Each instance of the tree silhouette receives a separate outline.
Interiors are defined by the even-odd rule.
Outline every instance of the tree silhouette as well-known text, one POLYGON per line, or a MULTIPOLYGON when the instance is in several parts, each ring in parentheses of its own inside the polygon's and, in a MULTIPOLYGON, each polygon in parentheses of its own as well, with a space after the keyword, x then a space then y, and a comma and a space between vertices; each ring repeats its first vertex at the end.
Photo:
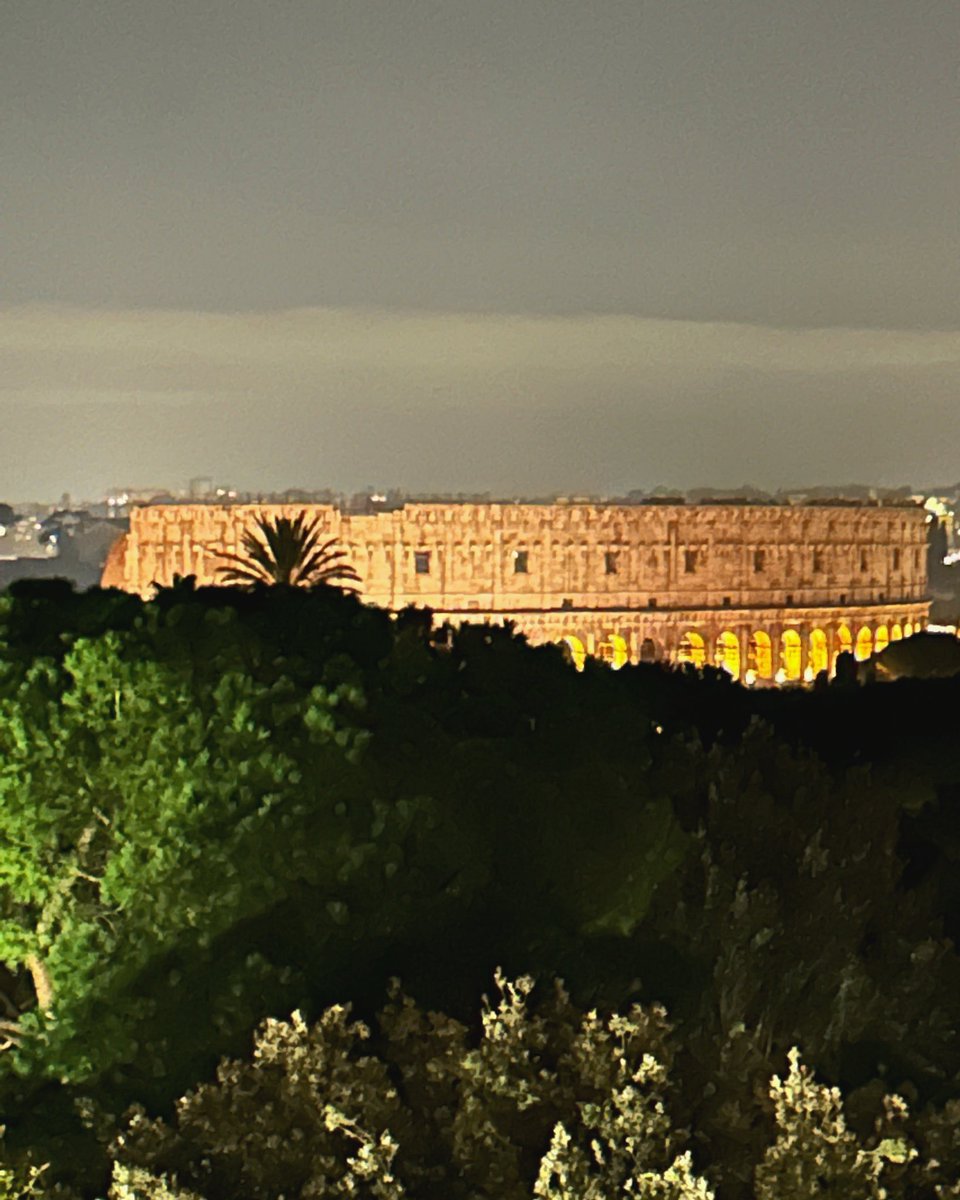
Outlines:
POLYGON ((345 591, 356 592, 360 576, 346 560, 346 551, 338 547, 335 538, 322 542, 319 517, 309 521, 306 512, 301 512, 295 517, 258 517, 255 530, 246 530, 242 537, 243 554, 219 550, 219 557, 229 565, 217 568, 223 582, 244 585, 262 583, 295 586, 310 586, 316 584, 334 585, 345 591))

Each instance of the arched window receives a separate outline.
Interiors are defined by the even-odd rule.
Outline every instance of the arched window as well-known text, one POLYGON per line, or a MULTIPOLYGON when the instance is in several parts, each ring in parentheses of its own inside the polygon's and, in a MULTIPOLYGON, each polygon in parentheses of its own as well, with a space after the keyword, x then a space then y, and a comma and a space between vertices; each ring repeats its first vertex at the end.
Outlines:
POLYGON ((834 655, 833 666, 832 668, 835 672, 836 666, 836 659, 842 653, 852 653, 853 649, 853 640, 851 631, 846 625, 842 624, 837 628, 836 639, 836 649, 834 655))
POLYGON ((913 625, 910 621, 905 623, 903 633, 904 638, 909 638, 913 635, 914 631, 913 625))
POLYGON ((902 640, 903 635, 903 631, 899 623, 896 623, 892 625, 890 632, 890 639, 892 642, 902 640))
POLYGON ((786 629, 781 636, 781 653, 782 663, 785 679, 790 681, 800 680, 802 672, 802 645, 799 633, 794 629, 786 629))
POLYGON ((704 665, 706 658, 705 642, 702 636, 694 631, 687 631, 681 639, 677 657, 678 661, 682 663, 688 662, 699 668, 704 665))
POLYGON ((877 628, 874 640, 874 653, 878 654, 887 647, 890 641, 890 637, 888 629, 885 625, 881 625, 877 628))
POLYGON ((622 636, 615 634, 608 634, 597 648, 597 656, 608 663, 615 670, 619 669, 629 661, 629 652, 626 640, 622 636))
POLYGON ((567 635, 562 639, 569 649, 572 662, 575 667, 578 671, 583 671, 586 655, 583 641, 574 635, 567 635))
POLYGON ((766 632, 759 630, 752 633, 750 645, 750 666, 758 678, 769 679, 773 677, 773 664, 772 645, 770 637, 766 632))
POLYGON ((717 666, 726 671, 735 679, 739 679, 741 667, 740 643, 738 638, 732 631, 723 631, 718 637, 716 645, 715 659, 717 666))
POLYGON ((660 656, 656 642, 651 638, 647 637, 642 640, 640 647, 639 654, 640 662, 655 662, 660 656))
POLYGON ((809 665, 814 675, 829 669, 829 658, 827 636, 823 629, 815 628, 809 634, 809 665))
POLYGON ((865 626, 859 630, 857 637, 855 651, 855 656, 858 661, 864 661, 872 656, 873 648, 873 637, 872 632, 869 627, 865 626))

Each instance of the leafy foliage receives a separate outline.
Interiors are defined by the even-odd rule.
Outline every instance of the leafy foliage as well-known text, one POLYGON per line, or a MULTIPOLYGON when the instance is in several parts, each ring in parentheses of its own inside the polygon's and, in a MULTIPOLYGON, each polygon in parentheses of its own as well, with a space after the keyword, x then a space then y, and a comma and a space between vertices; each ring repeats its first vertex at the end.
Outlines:
MULTIPOLYGON (((443 1014, 426 1012, 397 991, 379 1021, 379 1036, 335 1006, 311 1028, 296 1012, 289 1022, 268 1021, 257 1034, 252 1061, 221 1063, 215 1084, 203 1086, 179 1100, 174 1123, 147 1119, 142 1109, 133 1110, 113 1146, 115 1179, 138 1178, 145 1197, 259 1200, 278 1195, 309 1197, 363 1196, 394 1200, 606 1200, 632 1195, 659 1200, 713 1200, 716 1191, 695 1168, 687 1131, 675 1129, 670 1113, 679 1080, 671 1080, 672 1036, 661 1009, 635 1006, 624 1015, 578 1011, 559 987, 535 1004, 531 979, 509 981, 498 975, 496 1004, 485 1003, 478 1039, 443 1014)), ((839 1090, 818 1084, 794 1047, 788 1055, 789 1073, 769 1081, 771 1131, 754 1164, 755 1200, 803 1200, 824 1195, 863 1200, 914 1195, 905 1167, 918 1157, 903 1129, 908 1109, 900 1096, 886 1095, 872 1133, 863 1140, 848 1128, 839 1090)))
POLYGON ((333 716, 337 706, 350 706, 350 688, 314 690, 305 704, 281 681, 269 686, 234 672, 224 673, 198 705, 196 695, 168 666, 126 655, 120 638, 109 634, 96 645, 80 639, 57 670, 43 662, 30 670, 16 698, 0 706, 0 833, 5 850, 0 871, 4 899, 0 954, 8 969, 29 968, 34 976, 39 1006, 24 1018, 17 1062, 27 1070, 40 1053, 47 1068, 65 1077, 88 1075, 103 1066, 103 1054, 123 1052, 131 1036, 126 1027, 144 1008, 124 987, 175 942, 182 951, 207 946, 223 931, 276 903, 291 875, 290 835, 334 847, 338 839, 334 814, 313 812, 288 787, 308 759, 319 774, 333 744, 339 770, 356 744, 333 716))
POLYGON ((1 1063, 30 1081, 47 1078, 143 1089, 152 1080, 183 1078, 267 1011, 348 982, 365 955, 376 974, 420 960, 429 943, 471 926, 478 972, 502 933, 517 957, 593 930, 636 928, 660 879, 681 860, 685 843, 666 798, 648 794, 642 780, 650 759, 645 740, 625 742, 621 754, 574 775, 554 751, 585 724, 577 701, 576 678, 553 649, 532 652, 508 631, 474 631, 439 647, 415 620, 397 621, 326 589, 249 594, 221 589, 196 591, 186 581, 149 603, 92 613, 88 599, 31 595, 9 607, 8 624, 20 631, 0 669, 0 956, 8 972, 7 1000, 12 1050, 1 1063), (571 852, 593 846, 591 869, 571 888, 571 852), (581 800, 587 785, 606 822, 587 821, 581 800), (182 1019, 197 989, 207 998, 202 1011, 182 1019), (515 677, 515 694, 504 696, 496 672, 515 677))
POLYGON ((692 1173, 689 1156, 669 1159, 676 1138, 665 1110, 666 1069, 651 1051, 666 1054, 667 1027, 660 1011, 634 1008, 626 1017, 577 1012, 559 987, 537 1012, 531 1005, 532 980, 497 978, 499 999, 483 1008, 480 1039, 471 1046, 464 1027, 439 1014, 425 1013, 398 992, 381 1020, 380 1056, 366 1052, 371 1030, 331 1007, 311 1029, 297 1013, 288 1022, 268 1021, 257 1036, 252 1062, 222 1062, 214 1085, 204 1085, 178 1102, 174 1127, 133 1110, 113 1152, 125 1170, 153 1171, 158 1187, 174 1187, 177 1179, 209 1198, 360 1195, 395 1200, 405 1196, 454 1200, 529 1200, 534 1195, 556 1200, 567 1194, 599 1200, 641 1183, 647 1194, 680 1199, 710 1195, 692 1173))
POLYGON ((46 1168, 31 1166, 22 1169, 0 1166, 0 1200, 30 1200, 44 1195, 43 1177, 46 1168))
MULTIPOLYGON (((774 1075, 769 1089, 775 1108, 777 1138, 756 1170, 756 1200, 804 1200, 812 1196, 834 1195, 849 1200, 882 1200, 888 1194, 880 1181, 886 1163, 905 1163, 916 1155, 902 1138, 883 1138, 873 1150, 864 1149, 846 1126, 839 1089, 819 1086, 800 1061, 799 1051, 794 1047, 789 1054, 789 1074, 784 1078, 774 1075)), ((885 1101, 889 1119, 905 1118, 908 1110, 900 1097, 888 1096, 885 1101)))
MULTIPOLYGON (((444 1200, 451 1161, 474 1196, 497 1179, 501 1200, 546 1191, 646 1188, 651 1195, 753 1197, 757 1167, 779 1134, 769 1083, 797 1044, 822 1078, 846 1093, 846 1130, 866 1154, 893 1135, 917 1146, 917 1160, 885 1163, 881 1186, 912 1200, 949 1196, 959 1180, 960 1022, 959 774, 952 723, 960 680, 752 695, 721 674, 590 664, 578 675, 554 647, 531 648, 506 628, 433 629, 422 612, 388 616, 333 588, 198 588, 185 579, 148 602, 110 591, 78 595, 59 585, 19 585, 0 600, 0 1016, 0 1095, 13 1153, 56 1163, 63 1183, 101 1197, 108 1186, 103 1146, 75 1111, 81 1098, 108 1119, 136 1098, 155 1113, 208 1077, 220 1055, 237 1056, 258 1021, 297 1009, 315 1015, 346 994, 369 1016, 389 975, 401 975, 432 1011, 394 996, 364 1043, 385 1072, 380 1112, 324 1107, 315 1136, 331 1155, 330 1187, 379 1188, 444 1200), (582 1015, 638 1003, 648 1018, 663 1001, 678 1024, 673 1040, 644 1025, 647 1052, 666 1074, 635 1079, 643 1054, 619 1074, 609 1026, 582 1015), (562 973, 573 996, 545 998, 531 1011, 528 984, 516 978, 482 1014, 483 1038, 472 1037, 475 1000, 496 963, 546 979, 562 973), (647 1102, 662 1086, 671 1123, 652 1167, 635 1129, 655 1129, 647 1102), (899 1134, 876 1132, 887 1091, 910 1102, 899 1134)), ((151 1164, 124 1160, 112 1186, 135 1194, 151 1164)), ((207 1196, 207 1182, 170 1163, 166 1187, 207 1196)))

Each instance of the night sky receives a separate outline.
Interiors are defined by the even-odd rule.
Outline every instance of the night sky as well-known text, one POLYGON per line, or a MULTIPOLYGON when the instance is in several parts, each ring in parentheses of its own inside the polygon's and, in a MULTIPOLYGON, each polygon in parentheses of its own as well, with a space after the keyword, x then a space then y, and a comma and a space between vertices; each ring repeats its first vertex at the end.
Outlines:
POLYGON ((705 485, 774 487, 857 480, 889 485, 960 479, 960 9, 955 0, 698 0, 259 0, 0 0, 0 387, 5 499, 99 496, 108 486, 180 486, 197 474, 244 489, 377 486, 522 495, 705 485))

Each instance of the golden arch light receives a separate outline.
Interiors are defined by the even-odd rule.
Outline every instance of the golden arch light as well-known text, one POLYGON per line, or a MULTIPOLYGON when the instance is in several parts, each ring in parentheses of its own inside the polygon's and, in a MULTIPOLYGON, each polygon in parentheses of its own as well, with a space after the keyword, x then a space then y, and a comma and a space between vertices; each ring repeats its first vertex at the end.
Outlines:
POLYGON ((833 659, 832 669, 836 671, 836 661, 841 653, 853 653, 853 639, 851 631, 844 623, 838 626, 836 634, 836 647, 833 659))
POLYGON ((612 669, 617 670, 624 666, 629 660, 629 650, 625 638, 616 634, 609 634, 600 644, 598 648, 598 657, 609 663, 612 669))
POLYGON ((574 635, 566 635, 563 640, 570 650, 573 664, 578 671, 583 671, 586 655, 584 644, 579 638, 574 635))
POLYGON ((823 671, 829 670, 829 655, 827 637, 825 631, 819 628, 815 628, 809 633, 809 649, 808 656, 809 666, 814 676, 823 671))
POLYGON ((772 643, 770 637, 765 631, 757 630, 751 635, 750 652, 751 666, 758 678, 769 679, 773 677, 773 664, 772 643))
POLYGON ((800 679, 802 674, 802 645, 800 634, 794 629, 787 629, 781 635, 781 656, 785 681, 795 681, 800 679))
POLYGON ((715 659, 717 666, 726 671, 735 679, 739 679, 741 668, 741 658, 739 638, 731 631, 722 631, 717 639, 715 659))
POLYGON ((864 661, 870 658, 873 652, 873 634, 869 627, 865 626, 859 630, 856 641, 855 656, 858 661, 864 661))
POLYGON ((699 668, 703 666, 706 660, 706 651, 703 637, 695 631, 687 631, 681 639, 677 657, 680 663, 690 663, 699 668))

